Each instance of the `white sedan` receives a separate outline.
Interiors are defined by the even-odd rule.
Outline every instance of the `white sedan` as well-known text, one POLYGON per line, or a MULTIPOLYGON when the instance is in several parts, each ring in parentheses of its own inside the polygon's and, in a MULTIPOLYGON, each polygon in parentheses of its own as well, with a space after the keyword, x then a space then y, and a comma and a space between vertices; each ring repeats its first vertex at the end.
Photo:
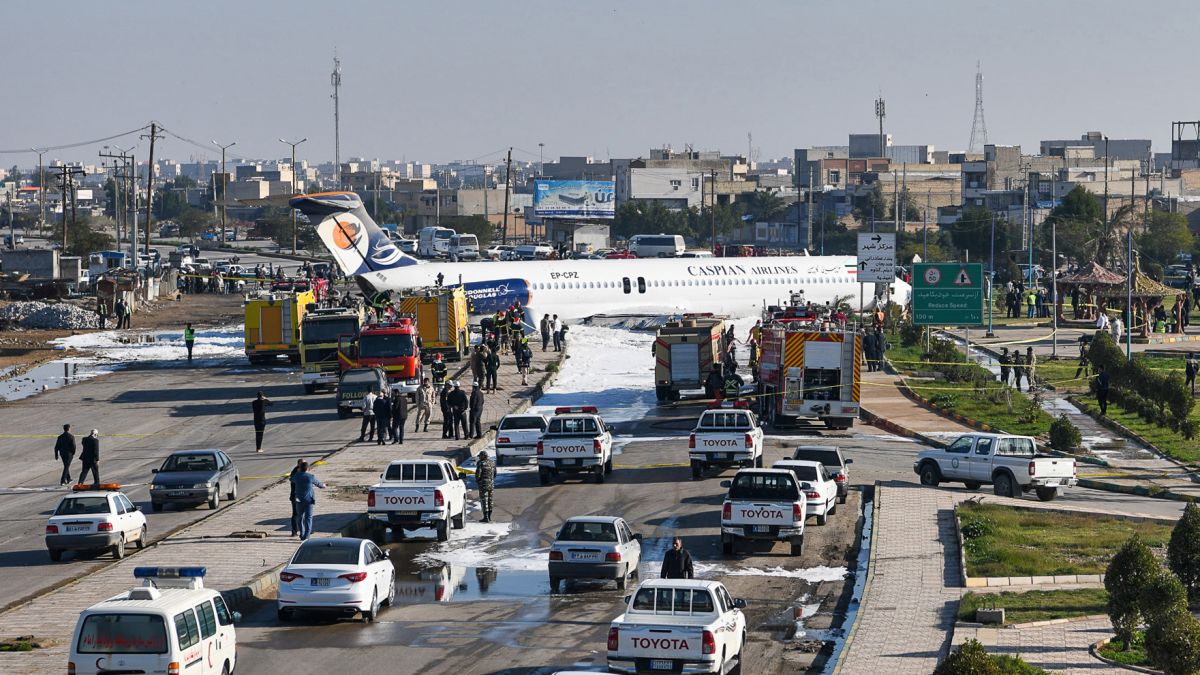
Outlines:
POLYGON ((296 611, 332 612, 350 615, 360 613, 364 622, 374 621, 382 605, 391 605, 395 595, 395 571, 388 554, 369 540, 348 538, 321 538, 304 541, 280 575, 278 594, 278 618, 285 622, 296 611))
POLYGON ((625 589, 631 576, 638 575, 641 550, 641 535, 633 533, 624 519, 610 516, 580 516, 571 518, 562 526, 549 552, 549 572, 551 593, 556 593, 561 579, 615 579, 619 589, 625 589))
POLYGON ((805 494, 807 504, 806 509, 806 516, 816 516, 817 525, 825 526, 828 516, 836 512, 838 487, 835 479, 821 462, 805 460, 782 460, 774 464, 772 468, 790 470, 795 476, 805 494))

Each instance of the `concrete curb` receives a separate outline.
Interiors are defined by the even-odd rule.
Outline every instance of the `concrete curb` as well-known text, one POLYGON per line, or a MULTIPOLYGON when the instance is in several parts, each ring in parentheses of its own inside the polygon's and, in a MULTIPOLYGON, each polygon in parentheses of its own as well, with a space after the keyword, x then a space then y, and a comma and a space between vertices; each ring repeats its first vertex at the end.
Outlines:
POLYGON ((1089 653, 1095 658, 1114 668, 1118 668, 1135 672, 1157 675, 1162 675, 1162 671, 1152 669, 1138 666, 1124 664, 1107 658, 1100 654, 1100 649, 1115 638, 1107 638, 1093 644, 1089 648, 1089 653))
POLYGON ((864 584, 858 610, 855 615, 855 619, 847 634, 846 640, 839 654, 839 658, 832 671, 832 675, 841 675, 843 662, 851 647, 856 635, 864 610, 866 600, 873 582, 876 565, 877 549, 877 543, 879 536, 879 515, 881 498, 880 481, 875 481, 872 515, 872 534, 867 569, 867 578, 864 584))
POLYGON ((992 624, 984 624, 976 622, 962 621, 956 621, 955 628, 988 628, 1011 629, 1028 629, 1046 626, 1067 624, 1099 619, 1108 619, 1108 615, 1089 615, 1064 618, 1004 625, 1000 626, 992 624))
POLYGON ((907 428, 880 416, 860 406, 860 418, 866 423, 894 434, 919 440, 924 443, 939 448, 948 446, 947 442, 907 428))

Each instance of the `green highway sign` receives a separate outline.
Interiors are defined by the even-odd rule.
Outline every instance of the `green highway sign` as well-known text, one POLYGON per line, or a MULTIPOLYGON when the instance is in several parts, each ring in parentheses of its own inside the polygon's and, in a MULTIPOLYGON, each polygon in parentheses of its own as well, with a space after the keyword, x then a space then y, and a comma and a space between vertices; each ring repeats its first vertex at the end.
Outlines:
POLYGON ((984 273, 982 263, 914 263, 912 282, 913 324, 918 325, 959 326, 981 325, 983 321, 984 291, 984 273))

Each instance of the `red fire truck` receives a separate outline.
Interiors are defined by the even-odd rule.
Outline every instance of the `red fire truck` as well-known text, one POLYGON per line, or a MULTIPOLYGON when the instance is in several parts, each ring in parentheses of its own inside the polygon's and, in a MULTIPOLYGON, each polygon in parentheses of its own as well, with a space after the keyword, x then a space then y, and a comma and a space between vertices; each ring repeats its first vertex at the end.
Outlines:
POLYGON ((777 425, 791 423, 801 418, 818 419, 831 429, 849 429, 859 413, 860 389, 860 366, 862 355, 862 336, 854 331, 821 331, 794 321, 777 321, 763 328, 758 389, 760 417, 777 425))
POLYGON ((339 337, 338 356, 340 370, 345 371, 351 368, 378 367, 384 370, 393 389, 414 396, 423 375, 420 357, 420 346, 415 323, 411 318, 398 318, 385 323, 373 323, 365 325, 357 335, 344 335, 339 337))

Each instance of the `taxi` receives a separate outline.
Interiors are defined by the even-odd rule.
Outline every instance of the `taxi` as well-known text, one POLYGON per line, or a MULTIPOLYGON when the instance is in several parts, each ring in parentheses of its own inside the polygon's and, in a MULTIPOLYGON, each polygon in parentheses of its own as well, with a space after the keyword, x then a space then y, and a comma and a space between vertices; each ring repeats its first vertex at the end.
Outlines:
POLYGON ((204 587, 205 567, 136 567, 133 573, 143 584, 82 610, 72 635, 67 673, 71 675, 89 675, 103 673, 151 673, 211 675, 228 675, 236 668, 236 635, 234 625, 241 615, 230 610, 219 592, 204 587))
POLYGON ((60 561, 64 551, 89 551, 110 552, 114 559, 123 559, 126 545, 133 543, 139 549, 144 548, 147 537, 147 525, 145 515, 121 492, 119 484, 105 484, 93 485, 80 484, 73 486, 72 491, 61 499, 49 519, 45 529, 45 541, 51 561, 60 561))

